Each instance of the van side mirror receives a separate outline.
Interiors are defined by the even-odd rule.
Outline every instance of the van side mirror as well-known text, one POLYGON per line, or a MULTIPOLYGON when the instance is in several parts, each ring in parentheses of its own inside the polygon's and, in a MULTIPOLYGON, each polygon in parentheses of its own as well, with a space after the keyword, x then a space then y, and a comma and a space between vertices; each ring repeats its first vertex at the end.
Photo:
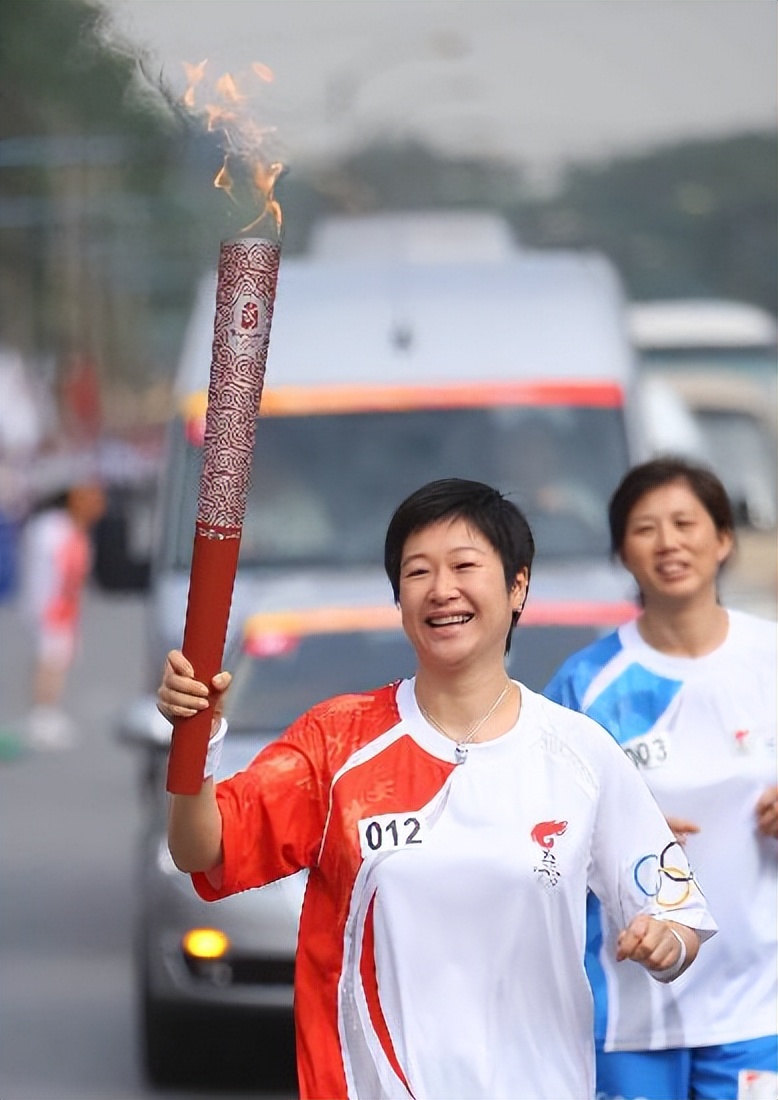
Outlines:
POLYGON ((123 711, 118 720, 116 728, 116 734, 120 742, 132 747, 151 749, 167 750, 170 744, 172 731, 171 725, 157 709, 155 696, 145 695, 136 699, 123 711))
POLYGON ((766 531, 773 530, 776 525, 776 512, 774 503, 764 494, 744 490, 732 496, 733 512, 736 526, 749 528, 758 531, 766 531))

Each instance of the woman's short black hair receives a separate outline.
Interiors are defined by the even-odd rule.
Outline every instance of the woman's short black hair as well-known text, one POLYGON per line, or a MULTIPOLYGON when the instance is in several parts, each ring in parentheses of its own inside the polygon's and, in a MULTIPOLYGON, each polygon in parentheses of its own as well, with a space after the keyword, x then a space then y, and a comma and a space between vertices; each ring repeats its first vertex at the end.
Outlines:
POLYGON ((725 488, 719 478, 707 467, 693 463, 680 456, 665 456, 635 466, 627 472, 610 499, 608 513, 612 553, 619 556, 623 547, 628 519, 634 507, 646 493, 670 483, 681 481, 686 483, 711 517, 719 533, 734 532, 734 520, 731 504, 725 488))
MULTIPOLYGON (((535 549, 532 532, 524 515, 518 507, 495 489, 481 482, 455 478, 448 478, 427 483, 406 498, 396 509, 389 523, 385 539, 384 564, 395 600, 399 600, 401 564, 404 547, 409 536, 441 520, 448 519, 462 519, 479 531, 496 550, 502 562, 507 588, 511 589, 518 574, 526 568, 528 583, 535 549)), ((511 630, 516 626, 521 612, 514 612, 511 630)), ((510 646, 510 631, 506 643, 506 653, 510 646)))

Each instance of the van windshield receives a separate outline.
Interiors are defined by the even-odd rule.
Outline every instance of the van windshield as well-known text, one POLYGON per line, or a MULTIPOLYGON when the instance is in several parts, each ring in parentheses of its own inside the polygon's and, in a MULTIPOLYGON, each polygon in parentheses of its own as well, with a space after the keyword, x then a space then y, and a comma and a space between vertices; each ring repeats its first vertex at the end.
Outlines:
MULTIPOLYGON (((255 657, 243 652, 235 664, 227 705, 231 731, 225 747, 229 753, 231 744, 237 753, 244 751, 233 740, 233 735, 240 732, 277 731, 284 729, 300 714, 321 700, 345 693, 372 691, 384 684, 413 675, 416 667, 415 654, 404 632, 400 629, 392 631, 370 631, 318 634, 303 637, 282 652, 255 657)), ((532 690, 541 691, 553 673, 567 656, 594 641, 603 632, 593 625, 572 626, 521 624, 514 633, 506 665, 507 672, 532 690)), ((234 761, 231 771, 246 765, 246 758, 234 761)))
MULTIPOLYGON (((383 560, 383 539, 390 515, 402 499, 426 481, 446 477, 460 477, 483 481, 510 495, 526 514, 543 559, 608 555, 607 500, 628 464, 622 409, 576 405, 522 406, 494 405, 486 406, 294 416, 263 416, 258 419, 253 473, 240 550, 241 567, 339 566, 380 565, 383 560)), ((203 449, 187 443, 182 470, 173 474, 176 487, 167 505, 177 511, 176 535, 166 554, 173 567, 189 568, 203 449)))

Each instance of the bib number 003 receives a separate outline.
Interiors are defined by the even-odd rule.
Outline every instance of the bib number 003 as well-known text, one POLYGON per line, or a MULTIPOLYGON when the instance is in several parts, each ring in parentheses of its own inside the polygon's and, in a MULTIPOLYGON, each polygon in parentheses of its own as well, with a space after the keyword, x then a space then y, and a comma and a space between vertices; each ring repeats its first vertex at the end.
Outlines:
POLYGON ((409 848, 422 844, 426 834, 426 826, 420 817, 413 813, 406 813, 381 815, 360 820, 358 825, 361 853, 365 857, 381 852, 409 848))
POLYGON ((670 739, 667 733, 663 731, 656 731, 643 737, 633 738, 621 746, 626 754, 639 769, 659 767, 667 761, 670 751, 670 739))

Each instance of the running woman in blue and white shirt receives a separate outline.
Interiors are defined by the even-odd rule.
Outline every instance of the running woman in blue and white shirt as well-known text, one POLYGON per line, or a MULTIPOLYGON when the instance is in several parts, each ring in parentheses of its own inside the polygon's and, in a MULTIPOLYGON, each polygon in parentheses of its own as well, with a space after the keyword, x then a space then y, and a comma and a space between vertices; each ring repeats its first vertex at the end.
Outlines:
MULTIPOLYGON (((615 492, 609 506, 612 548, 637 582, 643 609, 636 619, 566 660, 546 689, 547 696, 594 718, 612 734, 642 774, 694 869, 720 929, 694 968, 670 986, 652 982, 641 968, 617 965, 611 948, 616 929, 591 897, 586 967, 596 1000, 598 1096, 657 1100, 777 1096, 778 1040, 775 1033, 778 998, 778 788, 776 784, 776 624, 720 606, 716 578, 735 545, 731 505, 719 480, 707 470, 676 459, 659 459, 631 469, 615 492)), ((670 849, 659 862, 640 868, 638 885, 650 896, 674 877, 674 854, 670 849)))

